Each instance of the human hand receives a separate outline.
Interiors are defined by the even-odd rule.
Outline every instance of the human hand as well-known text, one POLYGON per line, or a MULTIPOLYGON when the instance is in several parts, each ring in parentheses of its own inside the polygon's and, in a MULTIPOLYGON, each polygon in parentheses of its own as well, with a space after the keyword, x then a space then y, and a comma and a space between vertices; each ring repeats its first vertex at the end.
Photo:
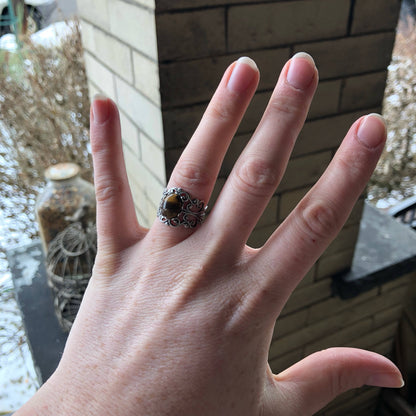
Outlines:
MULTIPOLYGON (((92 104, 91 133, 97 202, 98 253, 92 277, 57 371, 18 415, 164 415, 310 416, 343 391, 365 384, 400 388, 402 380, 398 369, 387 359, 374 353, 348 348, 331 349, 313 354, 278 375, 273 375, 267 363, 268 351, 275 322, 292 291, 342 227, 371 174, 381 153, 387 135, 383 121, 376 115, 362 117, 353 124, 333 160, 322 177, 261 249, 246 247, 246 241, 281 179, 297 136, 302 127, 318 81, 317 71, 311 57, 301 54, 293 58, 284 67, 265 113, 255 133, 236 164, 206 221, 194 229, 166 226, 157 219, 149 231, 137 223, 123 159, 119 119, 115 104, 104 97, 97 97, 92 104)), ((200 124, 172 174, 168 187, 181 187, 200 200, 208 201, 225 153, 258 84, 259 74, 254 62, 244 57, 228 68, 200 124)))

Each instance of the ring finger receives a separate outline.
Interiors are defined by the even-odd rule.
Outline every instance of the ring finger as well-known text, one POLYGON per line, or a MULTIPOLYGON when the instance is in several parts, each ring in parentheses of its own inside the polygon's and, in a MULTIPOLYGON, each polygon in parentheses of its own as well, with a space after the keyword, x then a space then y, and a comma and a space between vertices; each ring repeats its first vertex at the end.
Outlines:
MULTIPOLYGON (((250 58, 242 57, 227 69, 199 125, 173 171, 167 188, 179 187, 186 191, 193 198, 197 198, 202 201, 208 201, 212 191, 225 154, 242 118, 255 91, 259 80, 259 74, 256 64, 250 58)), ((162 233, 165 243, 168 239, 168 244, 174 244, 188 236, 191 231, 182 227, 174 230, 159 222, 155 224, 157 233, 162 233)))

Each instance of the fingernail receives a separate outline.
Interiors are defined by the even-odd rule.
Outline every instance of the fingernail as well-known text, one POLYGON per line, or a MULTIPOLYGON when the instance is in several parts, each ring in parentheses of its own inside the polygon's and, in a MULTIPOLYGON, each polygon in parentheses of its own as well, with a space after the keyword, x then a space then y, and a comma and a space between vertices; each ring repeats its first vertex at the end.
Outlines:
POLYGON ((101 124, 105 122, 108 118, 110 113, 109 101, 107 97, 105 95, 101 94, 96 94, 93 99, 92 105, 93 121, 96 123, 101 124))
POLYGON ((255 62, 251 58, 247 57, 242 57, 237 60, 233 69, 230 77, 227 84, 227 88, 232 91, 240 93, 245 91, 252 82, 258 72, 258 68, 255 62))
POLYGON ((357 133, 357 137, 360 142, 366 147, 371 149, 379 146, 385 140, 386 134, 386 125, 384 119, 380 114, 373 113, 366 116, 362 121, 358 129, 357 133))
POLYGON ((290 85, 297 89, 304 90, 310 85, 314 77, 316 69, 315 63, 312 57, 308 54, 304 52, 299 52, 292 57, 287 75, 287 80, 290 85))
POLYGON ((378 374, 373 374, 366 380, 365 384, 369 386, 374 386, 390 388, 401 388, 405 385, 403 378, 400 376, 398 377, 389 373, 380 373, 378 374))

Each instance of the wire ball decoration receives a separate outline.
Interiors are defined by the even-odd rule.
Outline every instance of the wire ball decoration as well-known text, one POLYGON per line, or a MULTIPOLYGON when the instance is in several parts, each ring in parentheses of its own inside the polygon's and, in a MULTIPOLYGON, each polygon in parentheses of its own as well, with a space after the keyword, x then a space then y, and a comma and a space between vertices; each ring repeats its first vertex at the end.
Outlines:
POLYGON ((77 314, 85 291, 91 276, 97 250, 97 234, 95 224, 86 224, 80 221, 71 224, 58 234, 49 244, 46 262, 48 279, 48 284, 52 289, 54 296, 54 302, 55 312, 59 322, 63 329, 69 332, 77 314))

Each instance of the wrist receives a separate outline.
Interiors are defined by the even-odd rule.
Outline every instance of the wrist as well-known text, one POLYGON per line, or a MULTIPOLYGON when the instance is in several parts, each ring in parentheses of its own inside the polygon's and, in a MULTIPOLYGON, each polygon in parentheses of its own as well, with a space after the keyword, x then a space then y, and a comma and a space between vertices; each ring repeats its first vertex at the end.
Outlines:
POLYGON ((38 416, 66 415, 62 408, 62 398, 60 388, 54 390, 50 385, 52 380, 48 380, 44 385, 43 384, 33 397, 12 415, 15 416, 38 416))
POLYGON ((64 416, 76 414, 80 416, 83 414, 80 410, 79 404, 82 396, 81 394, 76 394, 74 386, 68 377, 61 379, 56 371, 40 388, 31 399, 12 415, 15 416, 64 416))

